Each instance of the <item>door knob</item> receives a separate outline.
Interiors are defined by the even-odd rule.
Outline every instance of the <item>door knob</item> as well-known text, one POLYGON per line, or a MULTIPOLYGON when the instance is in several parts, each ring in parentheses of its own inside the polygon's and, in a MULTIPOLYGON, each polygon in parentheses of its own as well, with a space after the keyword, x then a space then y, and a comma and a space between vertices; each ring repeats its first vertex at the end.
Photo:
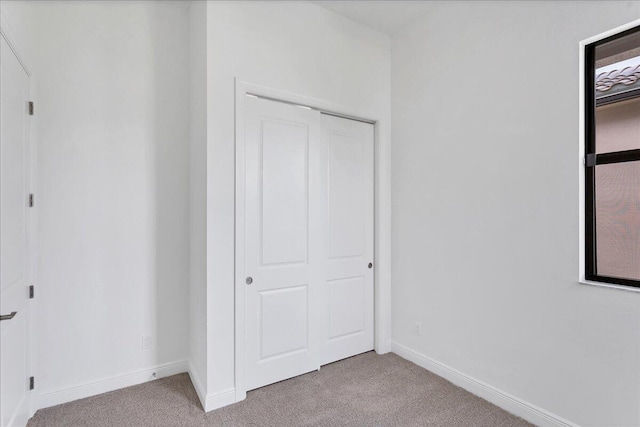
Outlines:
POLYGON ((7 315, 0 315, 0 321, 6 320, 10 320, 14 318, 17 313, 17 312, 14 311, 7 315))
POLYGON ((252 277, 247 277, 245 281, 247 285, 251 285, 253 282, 253 281, 252 277))
POLYGON ((368 266, 369 269, 371 269, 373 265, 372 263, 369 263, 368 266))

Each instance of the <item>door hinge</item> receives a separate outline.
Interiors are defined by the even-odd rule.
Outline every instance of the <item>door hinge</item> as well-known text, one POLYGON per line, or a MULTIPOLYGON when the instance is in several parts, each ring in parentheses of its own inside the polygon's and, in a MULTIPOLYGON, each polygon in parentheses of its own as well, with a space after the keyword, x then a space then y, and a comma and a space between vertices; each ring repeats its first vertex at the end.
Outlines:
POLYGON ((28 105, 29 115, 33 116, 34 114, 34 102, 30 101, 29 101, 28 105))
POLYGON ((34 299, 35 294, 34 289, 34 285, 30 285, 29 288, 29 297, 30 299, 34 299))
POLYGON ((34 207, 34 194, 29 194, 28 205, 30 207, 34 207))
POLYGON ((35 381, 34 376, 31 376, 29 379, 29 388, 30 390, 34 390, 35 386, 35 381))

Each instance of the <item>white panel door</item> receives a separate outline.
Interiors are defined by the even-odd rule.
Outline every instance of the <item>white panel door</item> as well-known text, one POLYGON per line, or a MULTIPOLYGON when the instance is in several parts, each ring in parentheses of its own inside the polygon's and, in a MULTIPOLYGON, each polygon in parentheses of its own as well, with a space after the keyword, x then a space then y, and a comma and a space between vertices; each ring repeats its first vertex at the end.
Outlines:
POLYGON ((323 322, 321 344, 322 352, 321 363, 326 364, 374 349, 374 283, 373 266, 374 246, 374 126, 370 124, 323 114, 321 118, 323 138, 322 156, 323 176, 322 202, 325 212, 323 225, 325 241, 324 261, 325 279, 321 294, 322 306, 321 318, 323 322))
POLYGON ((0 314, 8 317, 0 321, 0 421, 2 426, 21 426, 26 424, 28 416, 28 385, 27 358, 29 306, 28 301, 28 275, 29 269, 28 246, 28 223, 27 218, 28 198, 29 156, 27 140, 28 120, 28 76, 2 35, 0 43, 0 105, 0 290, 0 314), (8 318, 12 312, 16 312, 12 318, 8 318))
POLYGON ((245 214, 244 269, 247 283, 245 287, 245 355, 246 389, 250 390, 314 370, 319 367, 319 294, 323 275, 320 269, 322 248, 320 195, 320 115, 317 111, 288 104, 247 96, 245 106, 245 214))

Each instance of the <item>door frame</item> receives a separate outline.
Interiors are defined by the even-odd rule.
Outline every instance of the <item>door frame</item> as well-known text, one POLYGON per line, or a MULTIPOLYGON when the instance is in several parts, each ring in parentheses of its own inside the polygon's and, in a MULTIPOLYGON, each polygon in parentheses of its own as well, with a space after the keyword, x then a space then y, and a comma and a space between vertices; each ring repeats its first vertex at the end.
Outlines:
POLYGON ((244 141, 245 104, 246 94, 320 110, 322 112, 349 119, 363 121, 374 125, 374 262, 374 350, 379 354, 388 353, 390 349, 391 306, 390 301, 390 214, 391 210, 390 189, 390 148, 388 138, 383 136, 388 123, 374 111, 363 111, 320 99, 312 98, 251 83, 235 78, 235 218, 234 281, 235 305, 234 309, 235 365, 235 402, 246 399, 245 364, 245 286, 243 272, 244 265, 238 261, 244 257, 244 224, 245 210, 244 195, 245 177, 244 162, 245 158, 244 141))
MULTIPOLYGON (((0 13, 0 36, 4 39, 26 74, 28 79, 28 97, 31 102, 35 101, 34 78, 22 53, 24 51, 23 40, 18 37, 14 30, 13 22, 8 19, 4 14, 0 13)), ((37 281, 36 263, 37 259, 36 249, 37 237, 37 215, 36 204, 26 210, 27 243, 27 279, 30 284, 35 285, 37 281)), ((27 193, 36 194, 37 171, 36 166, 37 157, 36 146, 35 115, 27 117, 27 128, 25 133, 28 165, 27 188, 27 193)), ((35 325, 35 300, 29 300, 28 305, 29 309, 26 317, 27 329, 26 346, 27 358, 26 362, 27 370, 31 376, 36 376, 36 365, 34 361, 36 348, 35 325)), ((35 389, 27 392, 26 398, 27 414, 30 419, 36 411, 34 395, 35 389)))

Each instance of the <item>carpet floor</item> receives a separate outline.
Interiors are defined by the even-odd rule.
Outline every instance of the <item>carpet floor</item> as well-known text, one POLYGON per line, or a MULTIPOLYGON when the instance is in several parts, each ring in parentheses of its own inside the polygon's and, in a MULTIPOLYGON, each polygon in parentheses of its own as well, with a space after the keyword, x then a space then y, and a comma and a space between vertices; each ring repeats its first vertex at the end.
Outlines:
POLYGON ((56 426, 277 426, 473 426, 501 427, 531 426, 527 422, 474 395, 438 376, 394 354, 379 355, 370 352, 325 366, 318 372, 310 373, 249 392, 245 401, 204 414, 188 374, 181 374, 37 411, 27 427, 56 426))

